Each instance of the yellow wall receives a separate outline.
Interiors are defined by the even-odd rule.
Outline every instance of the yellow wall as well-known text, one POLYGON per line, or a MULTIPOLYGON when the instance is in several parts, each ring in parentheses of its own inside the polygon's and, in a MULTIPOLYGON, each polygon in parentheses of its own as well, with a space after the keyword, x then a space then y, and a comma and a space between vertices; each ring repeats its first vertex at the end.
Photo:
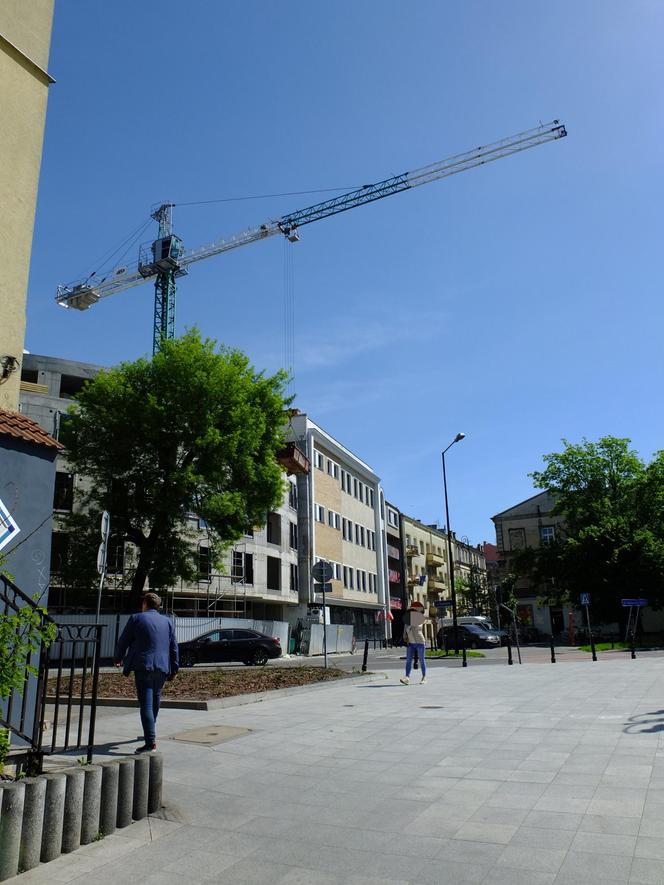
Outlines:
MULTIPOLYGON (((3 211, 3 233, 0 242, 0 357, 11 355, 21 361, 24 343, 27 287, 37 191, 41 159, 49 79, 46 69, 50 40, 54 0, 3 0, 0 4, 0 106, 0 158, 0 205, 3 211)), ((16 411, 18 407, 20 370, 0 386, 0 408, 16 411)))

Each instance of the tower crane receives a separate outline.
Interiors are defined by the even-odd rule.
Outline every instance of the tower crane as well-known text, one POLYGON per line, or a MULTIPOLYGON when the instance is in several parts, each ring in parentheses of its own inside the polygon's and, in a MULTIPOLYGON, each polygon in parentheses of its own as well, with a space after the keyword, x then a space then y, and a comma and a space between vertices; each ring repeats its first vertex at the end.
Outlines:
POLYGON ((448 158, 430 165, 361 187, 344 194, 293 212, 193 250, 184 250, 182 239, 173 233, 172 210, 176 204, 168 202, 159 205, 151 215, 158 225, 157 239, 140 247, 136 267, 119 267, 110 275, 102 276, 96 273, 85 279, 57 287, 56 300, 62 307, 85 310, 102 298, 127 290, 150 280, 154 280, 155 292, 153 332, 153 354, 162 340, 174 338, 175 331, 176 280, 187 273, 192 264, 246 245, 280 234, 292 242, 299 240, 298 229, 305 225, 413 188, 436 181, 566 136, 566 127, 556 119, 549 123, 448 158))

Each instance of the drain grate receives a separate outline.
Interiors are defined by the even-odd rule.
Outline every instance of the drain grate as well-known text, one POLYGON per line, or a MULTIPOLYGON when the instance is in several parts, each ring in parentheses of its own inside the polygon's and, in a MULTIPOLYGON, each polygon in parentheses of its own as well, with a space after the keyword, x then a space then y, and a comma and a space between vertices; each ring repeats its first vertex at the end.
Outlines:
POLYGON ((443 709, 443 706, 439 705, 423 705, 419 708, 424 709, 435 709, 435 710, 439 709, 443 709))

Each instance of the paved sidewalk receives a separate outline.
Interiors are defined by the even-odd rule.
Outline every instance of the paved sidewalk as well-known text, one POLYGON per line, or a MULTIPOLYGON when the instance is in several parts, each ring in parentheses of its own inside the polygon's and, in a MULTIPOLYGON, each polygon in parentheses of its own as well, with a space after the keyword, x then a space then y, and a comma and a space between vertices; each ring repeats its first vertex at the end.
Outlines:
MULTIPOLYGON (((167 820, 150 818, 14 880, 20 885, 73 882, 112 885, 125 881, 147 885, 199 885, 203 883, 306 885, 461 885, 466 882, 493 885, 611 885, 664 882, 664 658, 625 658, 610 661, 432 670, 427 685, 400 686, 393 670, 387 682, 364 685, 334 685, 327 689, 214 712, 164 710, 160 716, 160 746, 165 758, 167 820), (166 737, 199 727, 221 724, 252 729, 250 733, 211 747, 173 741, 166 737)), ((132 752, 138 729, 138 712, 122 710, 101 716, 98 740, 113 742, 110 753, 132 752)))

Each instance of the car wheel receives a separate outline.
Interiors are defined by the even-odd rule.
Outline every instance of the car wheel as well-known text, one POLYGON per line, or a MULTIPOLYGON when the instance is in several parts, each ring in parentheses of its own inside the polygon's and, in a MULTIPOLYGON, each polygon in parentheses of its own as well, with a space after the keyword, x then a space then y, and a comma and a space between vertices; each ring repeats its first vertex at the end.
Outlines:
POLYGON ((254 653, 252 659, 252 663, 257 666, 263 666, 267 663, 268 659, 268 655, 264 649, 257 649, 254 653))

